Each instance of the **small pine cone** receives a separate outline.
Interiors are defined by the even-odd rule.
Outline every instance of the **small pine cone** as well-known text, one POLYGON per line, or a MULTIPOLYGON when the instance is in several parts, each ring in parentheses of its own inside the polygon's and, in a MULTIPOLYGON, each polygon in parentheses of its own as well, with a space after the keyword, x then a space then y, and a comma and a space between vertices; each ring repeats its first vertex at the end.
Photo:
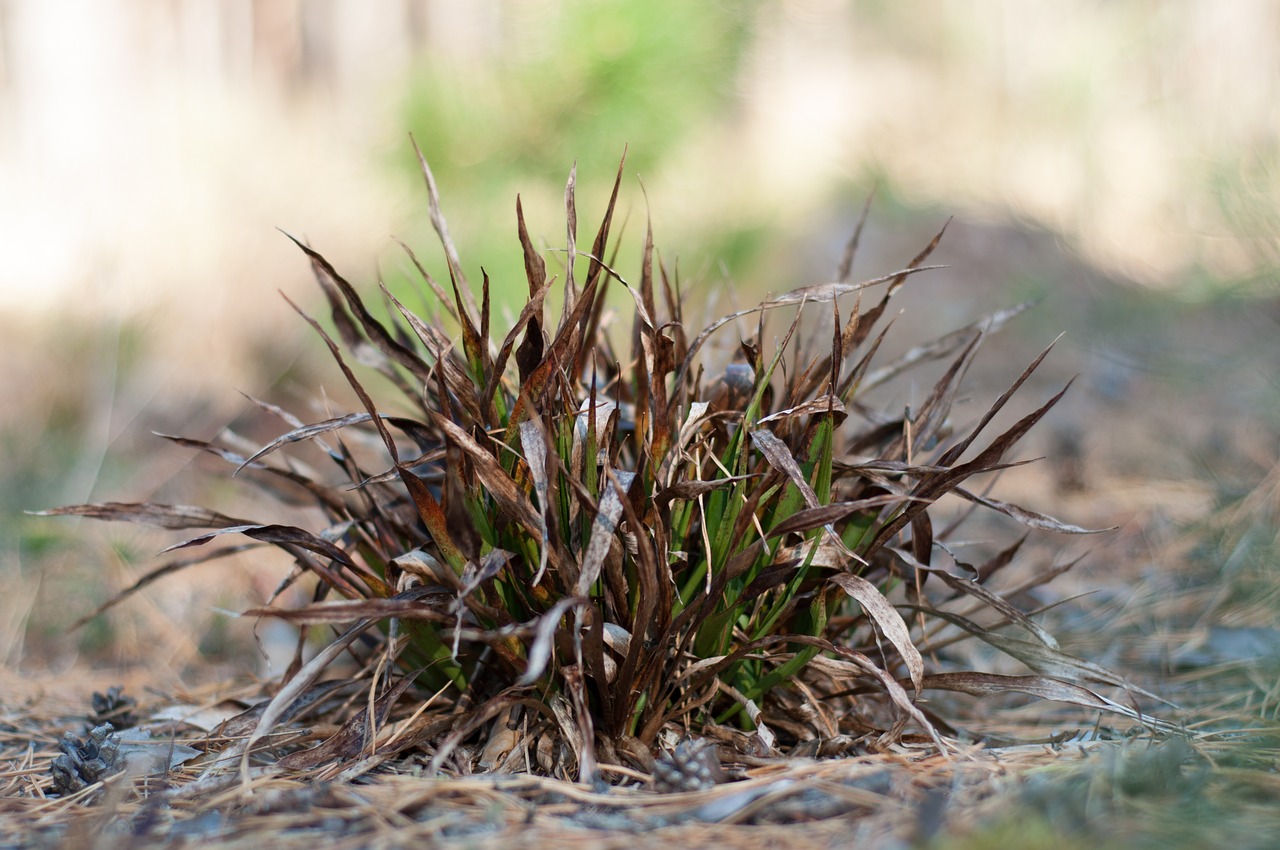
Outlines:
POLYGON ((71 794, 123 768, 119 738, 111 724, 107 723, 94 728, 83 741, 69 733, 64 735, 59 745, 62 754, 53 761, 50 768, 53 779, 53 791, 61 795, 71 794))
POLYGON ((91 702, 94 713, 92 720, 93 728, 108 721, 116 729, 128 728, 136 725, 137 719, 129 709, 136 704, 135 700, 124 695, 122 686, 117 685, 109 688, 106 694, 94 691, 91 702))
POLYGON ((675 793, 706 790, 724 780, 716 746, 709 740, 686 739, 678 744, 673 752, 663 752, 654 764, 652 790, 658 793, 675 793))

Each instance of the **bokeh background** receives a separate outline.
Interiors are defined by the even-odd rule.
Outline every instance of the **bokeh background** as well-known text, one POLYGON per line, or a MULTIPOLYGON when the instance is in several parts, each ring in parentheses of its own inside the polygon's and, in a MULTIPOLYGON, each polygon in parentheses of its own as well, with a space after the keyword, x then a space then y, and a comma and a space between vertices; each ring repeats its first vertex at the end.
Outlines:
MULTIPOLYGON (((975 398, 989 398, 1062 331, 1044 380, 1082 377, 1040 438, 1057 460, 1006 482, 1041 508, 1079 522, 1123 527, 1098 569, 1154 582, 1168 552, 1198 552, 1198 577, 1235 601, 1231 622, 1269 629, 1277 622, 1275 467, 1280 359, 1280 6, 1265 0, 883 2, 879 0, 646 0, 0 0, 0 614, 0 661, 29 669, 138 664, 178 671, 262 668, 245 646, 251 628, 213 609, 242 609, 275 586, 278 563, 204 567, 189 580, 164 583, 73 634, 66 627, 153 564, 157 538, 139 530, 28 516, 23 511, 88 501, 156 499, 210 504, 234 513, 247 497, 150 432, 210 437, 231 422, 254 434, 242 393, 284 401, 342 391, 325 353, 278 293, 320 309, 304 258, 279 230, 309 241, 360 287, 415 285, 398 237, 443 277, 410 132, 432 164, 467 273, 489 272, 500 300, 524 289, 513 202, 520 192, 535 241, 562 246, 564 181, 576 161, 582 233, 593 227, 625 146, 626 273, 649 216, 664 262, 679 270, 691 298, 724 306, 829 278, 867 196, 875 197, 855 276, 870 277, 900 268, 950 218, 937 259, 951 268, 915 279, 904 291, 900 346, 1030 297, 1042 302, 997 343, 975 375, 975 398)), ((896 401, 909 405, 928 386, 903 386, 896 401)))

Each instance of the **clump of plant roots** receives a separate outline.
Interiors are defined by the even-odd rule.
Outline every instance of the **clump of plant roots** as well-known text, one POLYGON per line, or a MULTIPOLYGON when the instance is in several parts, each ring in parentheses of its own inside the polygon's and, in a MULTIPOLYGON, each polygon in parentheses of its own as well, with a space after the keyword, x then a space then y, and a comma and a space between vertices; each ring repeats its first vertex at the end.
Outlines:
POLYGON ((255 452, 228 435, 218 442, 171 438, 227 460, 242 479, 313 502, 323 521, 315 528, 239 519, 188 506, 108 503, 51 511, 209 531, 171 548, 210 547, 195 557, 163 564, 136 584, 251 546, 276 545, 296 563, 280 591, 309 575, 316 580, 312 601, 291 607, 274 598, 246 614, 332 629, 332 639, 311 661, 298 658, 234 756, 269 758, 265 737, 347 652, 364 660, 365 693, 332 740, 282 757, 296 769, 346 759, 421 758, 429 770, 535 771, 584 780, 651 774, 661 752, 665 774, 719 775, 702 742, 712 741, 727 759, 784 753, 822 755, 893 746, 945 747, 953 728, 920 699, 925 690, 1019 693, 1142 717, 1100 693, 1125 684, 1110 672, 1061 652, 1046 630, 986 585, 1018 552, 1019 540, 976 567, 941 556, 958 522, 941 527, 936 503, 950 495, 1039 529, 1071 533, 1083 530, 965 489, 973 478, 1013 465, 1009 452, 1060 398, 1061 391, 995 434, 991 424, 1047 353, 1039 355, 975 421, 953 427, 950 407, 983 339, 1023 308, 1006 309, 872 369, 889 300, 930 255, 942 234, 900 270, 859 284, 850 275, 861 220, 832 282, 800 287, 693 330, 679 284, 655 255, 650 228, 634 279, 614 269, 612 227, 623 167, 589 251, 578 244, 574 173, 566 188, 567 236, 562 274, 553 274, 531 239, 518 198, 516 220, 529 298, 505 335, 494 334, 487 274, 477 304, 445 224, 431 171, 422 159, 435 228, 449 269, 447 288, 415 262, 437 311, 412 312, 386 288, 382 319, 320 253, 301 243, 329 305, 332 330, 308 316, 360 403, 352 412, 306 423, 264 402, 289 430, 255 452), (866 392, 929 360, 950 362, 921 405, 906 413, 875 410, 866 392), (963 670, 950 650, 959 635, 980 639, 1029 668, 1024 676, 963 670), (628 335, 605 306, 612 290, 634 306, 628 335), (746 324, 756 328, 727 352, 720 342, 746 324), (326 471, 292 453, 319 447, 326 471), (765 317, 783 317, 776 336, 765 337, 765 317), (381 460, 368 462, 371 440, 381 460))

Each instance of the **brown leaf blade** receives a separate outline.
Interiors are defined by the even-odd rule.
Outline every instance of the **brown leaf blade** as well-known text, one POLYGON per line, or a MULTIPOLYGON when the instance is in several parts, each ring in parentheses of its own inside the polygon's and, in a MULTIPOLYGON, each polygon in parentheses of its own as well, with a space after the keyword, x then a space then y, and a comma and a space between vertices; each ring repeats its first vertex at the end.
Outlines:
POLYGON ((839 573, 831 577, 831 581, 857 602, 875 623, 881 633, 895 648, 906 664, 916 697, 920 694, 924 672, 923 658, 911 639, 909 629, 898 611, 876 586, 862 577, 849 573, 839 573))
POLYGON ((195 528, 216 528, 250 524, 245 521, 203 508, 185 505, 172 505, 156 503, 137 503, 105 502, 60 507, 31 513, 35 516, 75 516, 113 521, 122 521, 175 530, 195 528))
POLYGON ((1024 508, 1010 503, 973 493, 963 488, 957 487, 953 492, 965 499, 1003 514, 1031 528, 1066 534, 1087 535, 1103 533, 1116 530, 1118 526, 1095 529, 1090 529, 1063 522, 1051 516, 1024 508))
POLYGON ((587 546, 583 557, 581 570, 577 579, 576 592, 579 596, 588 596, 592 585, 599 578, 601 567, 607 555, 623 511, 622 501, 635 478, 635 473, 616 471, 616 480, 610 480, 601 495, 598 510, 592 524, 587 546))
POLYGON ((280 546, 294 545, 339 562, 353 569, 361 569, 344 550, 329 541, 296 526, 247 524, 227 527, 174 544, 162 550, 162 554, 184 548, 203 545, 222 535, 231 534, 242 534, 253 539, 280 546))
POLYGON ((1178 726, 1143 713, 1072 682, 1041 675, 1015 676, 972 672, 933 673, 924 678, 923 687, 928 690, 943 690, 960 692, 975 696, 985 696, 1012 693, 1021 693, 1041 699, 1066 703, 1120 715, 1147 725, 1169 731, 1178 730, 1178 726))

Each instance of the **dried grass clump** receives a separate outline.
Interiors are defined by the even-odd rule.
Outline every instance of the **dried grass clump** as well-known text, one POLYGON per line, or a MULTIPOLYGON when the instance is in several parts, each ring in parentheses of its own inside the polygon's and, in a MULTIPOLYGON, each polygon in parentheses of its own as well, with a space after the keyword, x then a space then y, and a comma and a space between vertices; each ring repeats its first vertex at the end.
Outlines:
MULTIPOLYGON (((738 760, 784 753, 826 755, 914 742, 943 749, 951 727, 919 701, 923 690, 1026 694, 1141 717, 1095 689, 1125 684, 1103 668, 1065 655, 1042 627, 986 586, 1018 553, 1019 541, 967 572, 939 557, 958 522, 939 529, 934 508, 942 496, 955 496, 1034 528, 1073 533, 1083 530, 964 489, 971 478, 1013 465, 1008 453, 1061 397, 1065 389, 993 436, 987 428, 1046 355, 1037 357, 973 424, 952 434, 949 409, 984 337, 1023 309, 1004 310, 872 370, 889 299, 932 253, 942 233, 898 272, 858 284, 849 279, 861 221, 832 283, 802 287, 715 321, 691 337, 678 284, 654 256, 652 232, 646 233, 638 281, 630 284, 607 260, 622 167, 589 253, 578 248, 573 173, 566 189, 567 260, 559 283, 530 239, 518 199, 516 209, 529 298, 505 336, 492 335, 488 277, 477 307, 448 233, 431 173, 423 159, 432 217, 449 266, 450 289, 421 272, 444 315, 416 315, 384 288, 393 319, 384 322, 321 255, 302 244, 331 309, 335 338, 309 316, 361 403, 361 409, 308 425, 267 404, 292 430, 248 456, 232 442, 175 441, 220 456, 256 485, 312 500, 326 521, 317 529, 237 519, 199 508, 150 504, 87 504, 49 512, 212 530, 170 548, 221 547, 157 568, 134 585, 247 547, 232 535, 288 551, 297 565, 280 590, 309 574, 317 580, 314 601, 299 607, 259 606, 247 614, 333 628, 337 635, 312 661, 297 660, 245 739, 229 750, 246 760, 343 653, 365 661, 367 696, 331 740, 285 756, 284 765, 301 769, 346 759, 426 752, 432 770, 534 771, 586 780, 652 774, 656 750, 705 754, 703 746, 674 746, 687 736, 710 739, 738 760), (918 409, 904 414, 874 410, 864 394, 919 363, 944 358, 951 363, 918 409), (959 669, 948 647, 966 633, 1023 662, 1032 672, 1014 677, 959 669), (605 306, 609 288, 624 289, 635 303, 630 338, 608 333, 605 306), (718 329, 756 316, 756 332, 729 357, 708 344, 718 329), (333 468, 324 473, 291 454, 305 441, 319 447, 333 468), (351 361, 376 372, 395 397, 375 399, 351 361), (765 339, 765 314, 795 314, 776 345, 765 339), (353 451, 373 439, 386 455, 373 469, 353 451), (554 287, 564 294, 558 319, 546 305, 554 287)), ((696 779, 717 769, 675 765, 696 779)))

